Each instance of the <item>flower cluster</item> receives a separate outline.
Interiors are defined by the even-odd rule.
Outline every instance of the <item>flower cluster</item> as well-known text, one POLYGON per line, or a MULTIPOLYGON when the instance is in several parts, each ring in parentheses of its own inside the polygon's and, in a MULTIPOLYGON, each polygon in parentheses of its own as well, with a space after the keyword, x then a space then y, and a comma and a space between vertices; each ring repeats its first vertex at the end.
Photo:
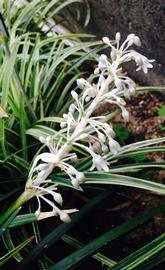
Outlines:
POLYGON ((36 156, 33 162, 25 189, 32 189, 38 201, 38 209, 35 214, 39 215, 42 213, 41 208, 41 200, 45 201, 52 209, 50 213, 56 216, 58 215, 63 222, 70 222, 69 214, 77 211, 76 209, 62 210, 55 204, 62 205, 62 198, 61 194, 57 192, 57 185, 49 179, 49 176, 55 168, 58 168, 67 174, 69 180, 75 189, 79 189, 81 184, 85 181, 85 177, 84 173, 77 170, 72 164, 78 160, 77 154, 72 150, 74 146, 78 147, 89 153, 92 159, 92 165, 90 170, 109 171, 109 165, 106 159, 106 154, 110 152, 115 155, 119 152, 121 148, 119 144, 115 139, 115 134, 111 125, 106 122, 106 116, 94 116, 93 113, 104 102, 117 105, 121 110, 122 115, 125 120, 129 122, 129 114, 125 107, 126 103, 123 97, 128 98, 134 94, 136 85, 133 80, 126 75, 122 70, 121 65, 126 62, 134 60, 137 66, 137 71, 142 69, 146 74, 151 67, 153 60, 149 60, 144 56, 129 48, 133 45, 141 46, 140 38, 133 34, 128 35, 120 47, 120 33, 116 33, 116 44, 114 47, 107 36, 103 38, 103 42, 111 48, 110 58, 103 54, 100 57, 97 68, 94 71, 96 79, 95 83, 90 83, 83 78, 77 80, 77 86, 82 92, 80 96, 74 91, 71 92, 74 102, 71 104, 67 113, 63 115, 63 121, 60 128, 66 128, 66 138, 60 137, 57 144, 54 143, 53 138, 49 137, 45 138, 41 137, 40 140, 47 147, 49 151, 36 156))

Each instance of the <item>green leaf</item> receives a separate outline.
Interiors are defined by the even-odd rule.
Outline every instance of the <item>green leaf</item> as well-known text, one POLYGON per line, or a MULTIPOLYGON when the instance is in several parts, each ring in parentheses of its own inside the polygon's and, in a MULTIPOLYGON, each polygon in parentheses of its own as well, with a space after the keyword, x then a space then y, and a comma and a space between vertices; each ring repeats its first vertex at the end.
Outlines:
POLYGON ((165 210, 165 204, 162 205, 158 207, 154 208, 153 208, 149 211, 142 213, 135 217, 130 220, 127 221, 113 229, 103 234, 92 241, 88 244, 87 244, 83 247, 77 251, 74 252, 63 259, 49 268, 49 270, 59 270, 63 269, 64 270, 71 269, 71 267, 75 265, 94 252, 106 244, 133 229, 142 224, 146 221, 157 215, 165 210))
POLYGON ((35 126, 31 128, 26 131, 26 134, 30 135, 37 139, 39 139, 40 136, 46 137, 49 136, 55 136, 60 133, 58 133, 58 132, 48 127, 41 125, 35 125, 35 126))
POLYGON ((140 154, 137 154, 131 158, 134 160, 137 161, 142 161, 146 160, 146 155, 143 153, 138 153, 140 154))
POLYGON ((30 238, 26 240, 22 243, 6 254, 4 256, 0 257, 0 266, 1 266, 11 258, 14 256, 28 244, 33 238, 34 237, 30 237, 30 238))
POLYGON ((123 142, 129 138, 129 132, 125 129, 124 128, 122 124, 120 123, 118 123, 114 125, 114 129, 116 136, 120 139, 122 143, 125 143, 123 142))
MULTIPOLYGON (((113 260, 112 260, 100 253, 95 253, 97 254, 92 255, 92 259, 93 258, 105 265, 109 266, 113 267, 112 266, 116 265, 116 262, 113 260)), ((76 239, 72 237, 67 235, 63 235, 61 239, 72 246, 78 249, 79 249, 85 246, 85 244, 83 244, 79 241, 76 239)))
POLYGON ((37 221, 37 219, 35 213, 31 213, 29 214, 19 215, 16 217, 14 219, 10 224, 9 226, 10 228, 14 228, 20 226, 31 223, 35 221, 37 221))
POLYGON ((112 268, 108 268, 108 270, 112 269, 115 270, 130 270, 134 269, 138 266, 157 253, 165 247, 165 233, 155 239, 151 242, 146 245, 133 253, 125 258, 119 262, 113 267, 112 268))
POLYGON ((140 148, 136 150, 122 152, 121 153, 114 156, 108 157, 107 161, 108 160, 111 161, 109 160, 121 159, 126 157, 130 157, 132 159, 138 155, 151 153, 161 153, 165 152, 165 147, 161 146, 156 146, 158 147, 148 147, 140 148))
POLYGON ((51 122, 58 123, 65 122, 64 118, 60 117, 45 117, 40 119, 36 122, 51 122))
POLYGON ((107 184, 116 185, 127 186, 137 188, 139 188, 162 194, 165 194, 165 185, 157 183, 139 178, 138 178, 127 176, 117 174, 113 174, 104 172, 100 173, 100 172, 90 172, 85 174, 86 179, 85 184, 107 184))
POLYGON ((163 131, 165 130, 165 125, 160 125, 160 130, 163 131))
POLYGON ((165 251, 161 251, 160 253, 156 254, 151 257, 139 267, 135 270, 147 270, 151 269, 156 266, 158 265, 165 260, 165 251))
POLYGON ((154 168, 163 168, 161 169, 165 168, 165 163, 161 162, 163 163, 155 162, 140 162, 142 163, 128 164, 116 166, 111 166, 110 171, 109 169, 110 173, 120 173, 122 170, 122 173, 126 173, 127 171, 127 173, 134 172, 145 169, 154 168))
POLYGON ((12 207, 8 209, 8 212, 4 212, 6 213, 0 217, 0 236, 3 235, 3 234, 6 230, 10 224, 16 216, 20 210, 22 208, 20 207, 13 212, 13 211, 12 207), (5 221, 5 222, 2 221, 6 220, 5 221), (7 221, 6 219, 7 216, 7 221))
POLYGON ((165 87, 155 86, 145 86, 141 87, 137 87, 136 90, 136 91, 141 92, 160 92, 164 93, 165 91, 165 87))
POLYGON ((23 28, 25 32, 26 28, 30 22, 31 22, 35 15, 36 14, 44 7, 44 3, 39 0, 33 0, 33 1, 27 4, 19 14, 19 15, 12 26, 12 28, 10 34, 10 40, 13 41, 16 35, 16 32, 19 27, 24 24, 24 26, 23 28))
POLYGON ((10 55, 6 59, 1 67, 0 82, 2 82, 1 104, 4 110, 6 109, 8 102, 8 96, 9 92, 10 82, 12 78, 13 73, 16 60, 16 58, 19 46, 19 40, 17 40, 14 45, 10 55))
MULTIPOLYGON (((15 249, 15 247, 11 238, 10 232, 8 228, 4 233, 2 237, 3 241, 5 246, 9 252, 15 249)), ((19 262, 22 260, 22 256, 18 253, 20 252, 16 253, 13 255, 13 256, 16 261, 19 262)))

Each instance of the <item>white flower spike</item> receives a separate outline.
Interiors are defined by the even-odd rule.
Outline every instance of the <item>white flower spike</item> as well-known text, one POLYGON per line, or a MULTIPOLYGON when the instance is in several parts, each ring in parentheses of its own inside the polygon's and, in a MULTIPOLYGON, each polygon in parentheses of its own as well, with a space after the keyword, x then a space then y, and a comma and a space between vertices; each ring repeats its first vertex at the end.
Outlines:
POLYGON ((105 54, 101 54, 97 68, 93 71, 97 78, 93 84, 83 78, 77 79, 77 86, 83 92, 79 95, 73 90, 71 94, 73 98, 73 102, 70 106, 67 113, 63 114, 63 119, 61 123, 61 128, 65 128, 66 132, 65 136, 59 136, 58 140, 49 136, 45 138, 41 137, 40 140, 49 150, 36 156, 33 162, 26 185, 25 191, 30 191, 38 199, 38 208, 36 212, 38 219, 50 216, 58 216, 64 222, 70 222, 70 214, 77 211, 76 209, 61 210, 58 206, 62 206, 63 200, 61 195, 57 190, 57 184, 50 180, 51 174, 55 168, 67 173, 68 179, 75 189, 80 189, 80 185, 85 182, 85 173, 78 171, 73 165, 79 161, 76 153, 73 149, 74 146, 78 147, 89 153, 92 159, 92 166, 88 170, 109 171, 109 165, 106 159, 107 152, 111 152, 115 156, 121 149, 119 144, 115 139, 115 134, 111 125, 106 122, 106 116, 93 116, 93 114, 100 105, 106 103, 114 104, 120 108, 125 121, 129 121, 129 114, 125 107, 126 103, 124 98, 129 98, 135 94, 136 85, 134 81, 125 74, 123 72, 121 67, 123 63, 134 60, 137 66, 137 71, 141 70, 146 74, 149 69, 153 67, 151 63, 155 60, 149 60, 144 56, 129 47, 133 45, 140 47, 141 43, 139 37, 134 34, 128 35, 125 41, 120 46, 121 36, 118 32, 115 37, 116 41, 116 46, 112 45, 108 37, 103 37, 103 42, 109 46, 111 50, 110 55, 110 60, 105 54), (42 212, 41 207, 41 201, 47 203, 52 210, 48 212, 42 212))

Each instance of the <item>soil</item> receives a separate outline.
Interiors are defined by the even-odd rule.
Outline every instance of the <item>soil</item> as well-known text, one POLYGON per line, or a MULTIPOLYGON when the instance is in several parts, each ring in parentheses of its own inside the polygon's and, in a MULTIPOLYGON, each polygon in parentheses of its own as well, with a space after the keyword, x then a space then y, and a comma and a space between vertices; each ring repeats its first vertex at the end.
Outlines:
POLYGON ((135 96, 129 101, 127 101, 127 110, 128 110, 130 114, 130 118, 129 122, 125 123, 124 122, 120 115, 115 118, 116 122, 121 122, 123 125, 129 132, 134 141, 138 141, 140 136, 141 140, 148 139, 152 139, 156 138, 161 137, 165 134, 165 130, 163 130, 163 125, 165 128, 165 116, 159 116, 158 113, 159 109, 165 104, 165 97, 159 93, 160 94, 144 93, 142 94, 138 94, 135 96))

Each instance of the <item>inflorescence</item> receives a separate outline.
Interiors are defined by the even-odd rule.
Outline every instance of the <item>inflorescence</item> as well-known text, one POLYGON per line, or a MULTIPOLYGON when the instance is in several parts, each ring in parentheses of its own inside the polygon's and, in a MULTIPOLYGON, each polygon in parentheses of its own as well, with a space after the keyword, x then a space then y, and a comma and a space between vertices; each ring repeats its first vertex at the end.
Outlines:
POLYGON ((148 60, 145 56, 129 48, 133 45, 140 46, 141 44, 139 37, 134 34, 129 34, 120 47, 121 35, 117 33, 115 39, 115 46, 111 44, 110 39, 104 36, 103 42, 109 46, 111 50, 109 59, 104 53, 100 56, 97 68, 94 71, 95 79, 95 83, 90 83, 83 78, 77 80, 77 86, 83 92, 79 95, 74 91, 71 92, 74 101, 70 106, 67 114, 63 114, 63 120, 61 124, 61 128, 65 128, 66 132, 66 136, 61 136, 56 144, 52 137, 40 138, 40 141, 47 147, 48 151, 37 155, 34 160, 26 184, 25 191, 31 189, 38 200, 38 208, 35 214, 39 217, 43 213, 41 209, 41 200, 45 201, 51 208, 52 210, 50 215, 59 216, 63 222, 69 222, 70 218, 69 214, 78 210, 76 209, 62 210, 56 205, 62 205, 63 201, 61 194, 57 190, 57 184, 52 181, 49 177, 55 168, 59 168, 67 174, 68 178, 75 189, 80 189, 80 185, 85 182, 85 177, 84 173, 77 170, 72 164, 76 163, 78 159, 76 152, 74 152, 73 147, 77 147, 82 149, 89 153, 92 159, 92 164, 90 171, 96 170, 109 172, 109 165, 106 159, 107 152, 110 152, 115 155, 119 152, 121 148, 119 144, 115 139, 115 134, 111 125, 106 122, 107 120, 106 116, 93 116, 93 114, 100 105, 104 103, 116 104, 121 110, 122 115, 125 120, 129 122, 129 114, 125 107, 126 103, 124 99, 127 99, 134 95, 136 86, 134 81, 125 74, 121 68, 122 64, 133 60, 137 66, 137 71, 142 69, 145 74, 152 66, 153 60, 148 60), (50 195, 49 198, 45 195, 50 195))

